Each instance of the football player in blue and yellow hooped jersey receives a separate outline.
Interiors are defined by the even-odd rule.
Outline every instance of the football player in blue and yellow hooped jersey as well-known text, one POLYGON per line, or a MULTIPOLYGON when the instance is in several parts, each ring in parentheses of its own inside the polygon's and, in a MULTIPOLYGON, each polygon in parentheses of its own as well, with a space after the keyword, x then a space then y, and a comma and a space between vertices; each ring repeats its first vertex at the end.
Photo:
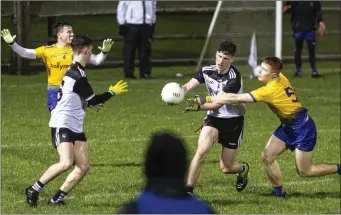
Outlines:
MULTIPOLYGON (((48 46, 42 46, 35 49, 27 49, 18 45, 15 41, 16 35, 12 36, 8 29, 1 30, 1 35, 6 43, 9 44, 13 51, 23 58, 32 59, 37 59, 41 60, 44 64, 47 71, 48 79, 48 94, 47 105, 50 112, 55 108, 58 99, 57 97, 59 88, 67 68, 71 65, 73 56, 73 52, 71 47, 71 43, 74 36, 72 25, 69 22, 65 21, 63 22, 59 22, 55 24, 53 30, 56 43, 52 45, 48 46)), ((91 59, 90 63, 95 65, 99 65, 106 59, 107 55, 111 48, 114 42, 110 39, 103 40, 103 47, 98 47, 101 51, 101 53, 97 55, 91 55, 91 59)))
POLYGON ((312 157, 314 148, 316 143, 317 133, 315 123, 308 114, 308 110, 303 107, 301 103, 297 98, 293 89, 288 79, 280 72, 282 68, 282 63, 280 59, 276 57, 267 57, 261 65, 262 69, 259 75, 258 79, 262 82, 266 83, 266 85, 249 93, 238 94, 226 93, 212 97, 206 96, 197 96, 187 100, 190 105, 207 103, 230 104, 246 103, 265 102, 270 108, 279 118, 281 123, 270 138, 262 155, 266 171, 269 179, 274 189, 272 195, 285 198, 286 194, 282 187, 282 177, 280 169, 276 160, 276 157, 288 148, 292 151, 295 151, 296 162, 296 166, 299 174, 304 177, 317 176, 322 176, 336 173, 341 174, 340 164, 312 164, 312 157))

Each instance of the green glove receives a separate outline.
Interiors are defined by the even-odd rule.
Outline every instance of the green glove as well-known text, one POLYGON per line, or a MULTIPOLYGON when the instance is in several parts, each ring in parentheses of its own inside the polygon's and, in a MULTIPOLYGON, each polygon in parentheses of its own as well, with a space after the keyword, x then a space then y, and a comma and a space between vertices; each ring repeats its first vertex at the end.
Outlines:
POLYGON ((104 53, 108 53, 111 49, 111 48, 114 43, 115 42, 111 40, 113 39, 106 39, 103 41, 103 45, 102 47, 98 47, 98 49, 99 49, 104 53))
POLYGON ((6 43, 10 45, 12 45, 13 44, 16 37, 16 35, 12 36, 9 30, 7 29, 5 29, 1 31, 1 35, 6 43))
POLYGON ((209 96, 195 95, 193 98, 187 99, 187 104, 198 104, 202 105, 203 104, 212 102, 211 97, 209 96))
POLYGON ((186 113, 190 111, 199 111, 200 109, 200 105, 198 104, 190 104, 192 105, 188 105, 185 109, 184 111, 183 109, 183 113, 186 113))

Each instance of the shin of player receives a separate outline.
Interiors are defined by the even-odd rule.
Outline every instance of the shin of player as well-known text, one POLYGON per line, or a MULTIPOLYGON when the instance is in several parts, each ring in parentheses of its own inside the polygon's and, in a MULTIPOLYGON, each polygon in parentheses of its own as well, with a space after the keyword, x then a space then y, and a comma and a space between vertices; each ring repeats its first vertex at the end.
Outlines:
MULTIPOLYGON (((193 189, 199 177, 200 169, 206 156, 215 142, 222 144, 222 152, 220 158, 220 168, 223 173, 228 174, 237 174, 237 180, 236 187, 237 191, 241 191, 247 186, 247 178, 249 166, 248 163, 240 163, 236 162, 236 158, 240 144, 242 143, 245 107, 244 105, 223 105, 216 103, 209 103, 200 105, 195 104, 186 108, 184 112, 202 110, 207 111, 207 115, 201 128, 197 150, 190 165, 187 183, 187 192, 193 193, 193 189)), ((196 76, 183 86, 185 93, 199 85, 205 83, 209 93, 212 97, 223 92, 229 92, 238 93, 242 92, 242 80, 241 75, 237 68, 233 65, 236 48, 235 44, 225 39, 220 45, 216 53, 216 65, 202 67, 198 72, 196 76)))
POLYGON ((26 189, 26 195, 28 204, 35 207, 37 206, 39 193, 46 184, 62 173, 69 169, 74 165, 73 171, 67 176, 66 180, 54 196, 47 203, 61 206, 65 205, 63 199, 81 180, 87 173, 90 167, 88 155, 88 146, 86 137, 83 128, 86 107, 96 106, 105 102, 114 96, 126 92, 127 82, 120 81, 114 86, 110 86, 108 91, 99 95, 95 95, 91 86, 88 81, 85 70, 85 66, 90 60, 92 52, 92 40, 85 36, 78 36, 73 39, 72 43, 72 47, 74 55, 74 61, 67 71, 63 79, 59 92, 57 105, 51 115, 49 126, 51 128, 52 144, 56 148, 60 158, 58 162, 49 167, 36 183, 26 189))
POLYGON ((196 104, 203 104, 207 102, 212 102, 220 104, 231 104, 248 103, 263 102, 267 103, 271 110, 277 115, 281 122, 280 126, 277 128, 269 140, 262 155, 266 172, 274 190, 271 194, 280 197, 285 197, 287 193, 283 190, 282 183, 282 175, 276 158, 287 149, 295 152, 296 166, 297 171, 302 177, 321 176, 338 173, 341 176, 340 164, 312 164, 313 151, 316 143, 317 133, 316 126, 307 109, 303 107, 301 103, 297 98, 293 89, 288 79, 280 72, 282 68, 282 63, 280 59, 276 57, 267 57, 261 65, 262 69, 258 79, 267 85, 248 93, 240 94, 224 93, 220 95, 211 97, 209 96, 198 96, 188 100, 189 103, 196 104))

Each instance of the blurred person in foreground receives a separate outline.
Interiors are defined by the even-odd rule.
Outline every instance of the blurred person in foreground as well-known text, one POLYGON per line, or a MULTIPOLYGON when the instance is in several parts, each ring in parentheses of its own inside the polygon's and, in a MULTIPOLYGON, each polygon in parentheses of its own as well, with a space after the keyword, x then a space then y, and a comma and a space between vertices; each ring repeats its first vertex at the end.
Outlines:
POLYGON ((118 209, 117 214, 213 214, 213 211, 204 203, 193 196, 187 194, 185 190, 185 182, 188 160, 187 152, 182 139, 168 132, 161 132, 153 134, 151 138, 150 143, 146 151, 144 165, 144 172, 146 179, 146 186, 139 196, 137 196, 134 200, 118 209))
POLYGON ((86 107, 96 107, 104 103, 113 97, 121 94, 127 91, 127 82, 120 81, 114 86, 110 86, 107 92, 100 94, 95 94, 92 87, 88 81, 87 76, 85 71, 85 67, 90 61, 92 53, 92 40, 86 36, 77 36, 72 40, 73 62, 67 70, 62 82, 58 95, 58 101, 56 106, 52 112, 49 124, 51 130, 52 144, 59 154, 59 161, 49 167, 39 179, 32 185, 26 188, 25 192, 28 204, 33 207, 37 207, 39 195, 44 186, 61 174, 65 172, 74 166, 74 170, 70 172, 65 181, 57 192, 48 202, 49 205, 65 206, 64 198, 82 179, 87 173, 90 167, 88 153, 88 146, 87 139, 84 132, 84 120, 86 107))
POLYGON ((302 104, 297 98, 293 88, 290 82, 281 72, 283 66, 281 59, 274 57, 266 57, 261 65, 262 68, 258 77, 258 80, 266 84, 266 85, 259 88, 248 93, 237 94, 231 93, 225 93, 215 96, 196 96, 187 100, 189 104, 196 104, 201 105, 207 103, 229 104, 252 103, 262 102, 266 103, 269 107, 278 117, 281 123, 270 138, 262 155, 264 166, 269 180, 273 187, 273 192, 268 196, 282 197, 286 197, 287 193, 283 187, 282 174, 279 165, 277 161, 277 157, 288 149, 295 153, 296 169, 299 175, 303 177, 325 176, 331 174, 337 174, 341 175, 341 168, 339 163, 332 164, 328 163, 321 163, 315 164, 312 162, 313 154, 317 139, 317 132, 315 124, 312 118, 308 113, 308 109, 304 108, 302 104))
POLYGON ((304 41, 307 41, 307 45, 309 53, 309 60, 311 68, 312 75, 310 76, 313 78, 318 78, 322 77, 318 72, 316 68, 316 30, 318 29, 319 36, 323 36, 325 32, 325 24, 323 20, 322 11, 322 5, 321 1, 287 1, 284 6, 283 12, 285 13, 291 10, 291 24, 294 35, 295 41, 295 60, 296 68, 295 77, 302 77, 302 62, 301 55, 304 41))
POLYGON ((119 35, 124 36, 124 49, 123 53, 124 61, 124 73, 126 78, 135 79, 134 73, 135 63, 135 52, 138 48, 139 62, 139 70, 141 79, 151 79, 151 69, 152 71, 151 59, 152 43, 155 26, 156 18, 156 0, 152 0, 150 1, 119 1, 117 9, 117 19, 119 26, 119 35))

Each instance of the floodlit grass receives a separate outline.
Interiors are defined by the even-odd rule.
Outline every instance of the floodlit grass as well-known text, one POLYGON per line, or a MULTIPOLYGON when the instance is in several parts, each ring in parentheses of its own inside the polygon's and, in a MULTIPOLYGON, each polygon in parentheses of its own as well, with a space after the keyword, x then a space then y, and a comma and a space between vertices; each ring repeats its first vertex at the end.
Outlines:
MULTIPOLYGON (((174 81, 184 84, 194 73, 194 68, 187 67, 172 67, 168 68, 154 68, 153 75, 157 78, 152 80, 129 80, 129 92, 123 95, 108 101, 101 112, 86 111, 85 130, 90 147, 90 171, 84 179, 66 198, 67 208, 47 207, 47 200, 52 197, 65 179, 67 172, 47 185, 41 193, 38 208, 34 209, 26 205, 24 189, 37 180, 46 169, 58 159, 58 155, 51 143, 48 123, 50 115, 46 107, 46 73, 42 72, 38 75, 22 77, 2 75, 1 98, 2 117, 1 126, 2 140, 1 145, 2 185, 1 213, 28 214, 45 213, 49 214, 112 213, 123 203, 134 197, 143 187, 142 163, 144 151, 150 134, 161 129, 169 129, 184 136, 191 158, 196 150, 198 133, 193 132, 201 123, 205 114, 204 112, 181 114, 185 104, 169 107, 162 102, 160 96, 161 89, 167 82, 174 81), (174 76, 180 71, 185 77, 179 79, 174 76)), ((340 177, 336 175, 313 178, 302 178, 296 173, 293 153, 285 152, 278 160, 284 176, 284 186, 290 195, 289 199, 278 199, 263 196, 272 191, 261 162, 261 153, 268 139, 280 122, 265 104, 251 104, 247 106, 244 139, 237 160, 248 161, 251 165, 248 187, 239 194, 235 189, 236 175, 225 175, 219 171, 219 157, 222 146, 216 145, 207 157, 196 191, 197 196, 208 202, 218 213, 249 213, 294 214, 340 213, 340 177)), ((326 77, 317 80, 311 79, 309 69, 304 70, 304 78, 294 79, 292 72, 284 72, 295 87, 295 92, 300 100, 309 111, 317 126, 318 132, 318 142, 315 149, 314 162, 340 163, 340 74, 339 63, 318 63, 320 73, 326 77)), ((105 69, 101 70, 88 70, 88 77, 97 93, 105 92, 108 86, 124 77, 122 69, 105 69)), ((257 81, 247 79, 249 68, 241 65, 240 69, 244 74, 244 91, 246 92, 262 85, 257 81)), ((206 93, 204 86, 200 86, 189 94, 206 93)), ((294 65, 286 65, 284 69, 294 71, 294 65)))

